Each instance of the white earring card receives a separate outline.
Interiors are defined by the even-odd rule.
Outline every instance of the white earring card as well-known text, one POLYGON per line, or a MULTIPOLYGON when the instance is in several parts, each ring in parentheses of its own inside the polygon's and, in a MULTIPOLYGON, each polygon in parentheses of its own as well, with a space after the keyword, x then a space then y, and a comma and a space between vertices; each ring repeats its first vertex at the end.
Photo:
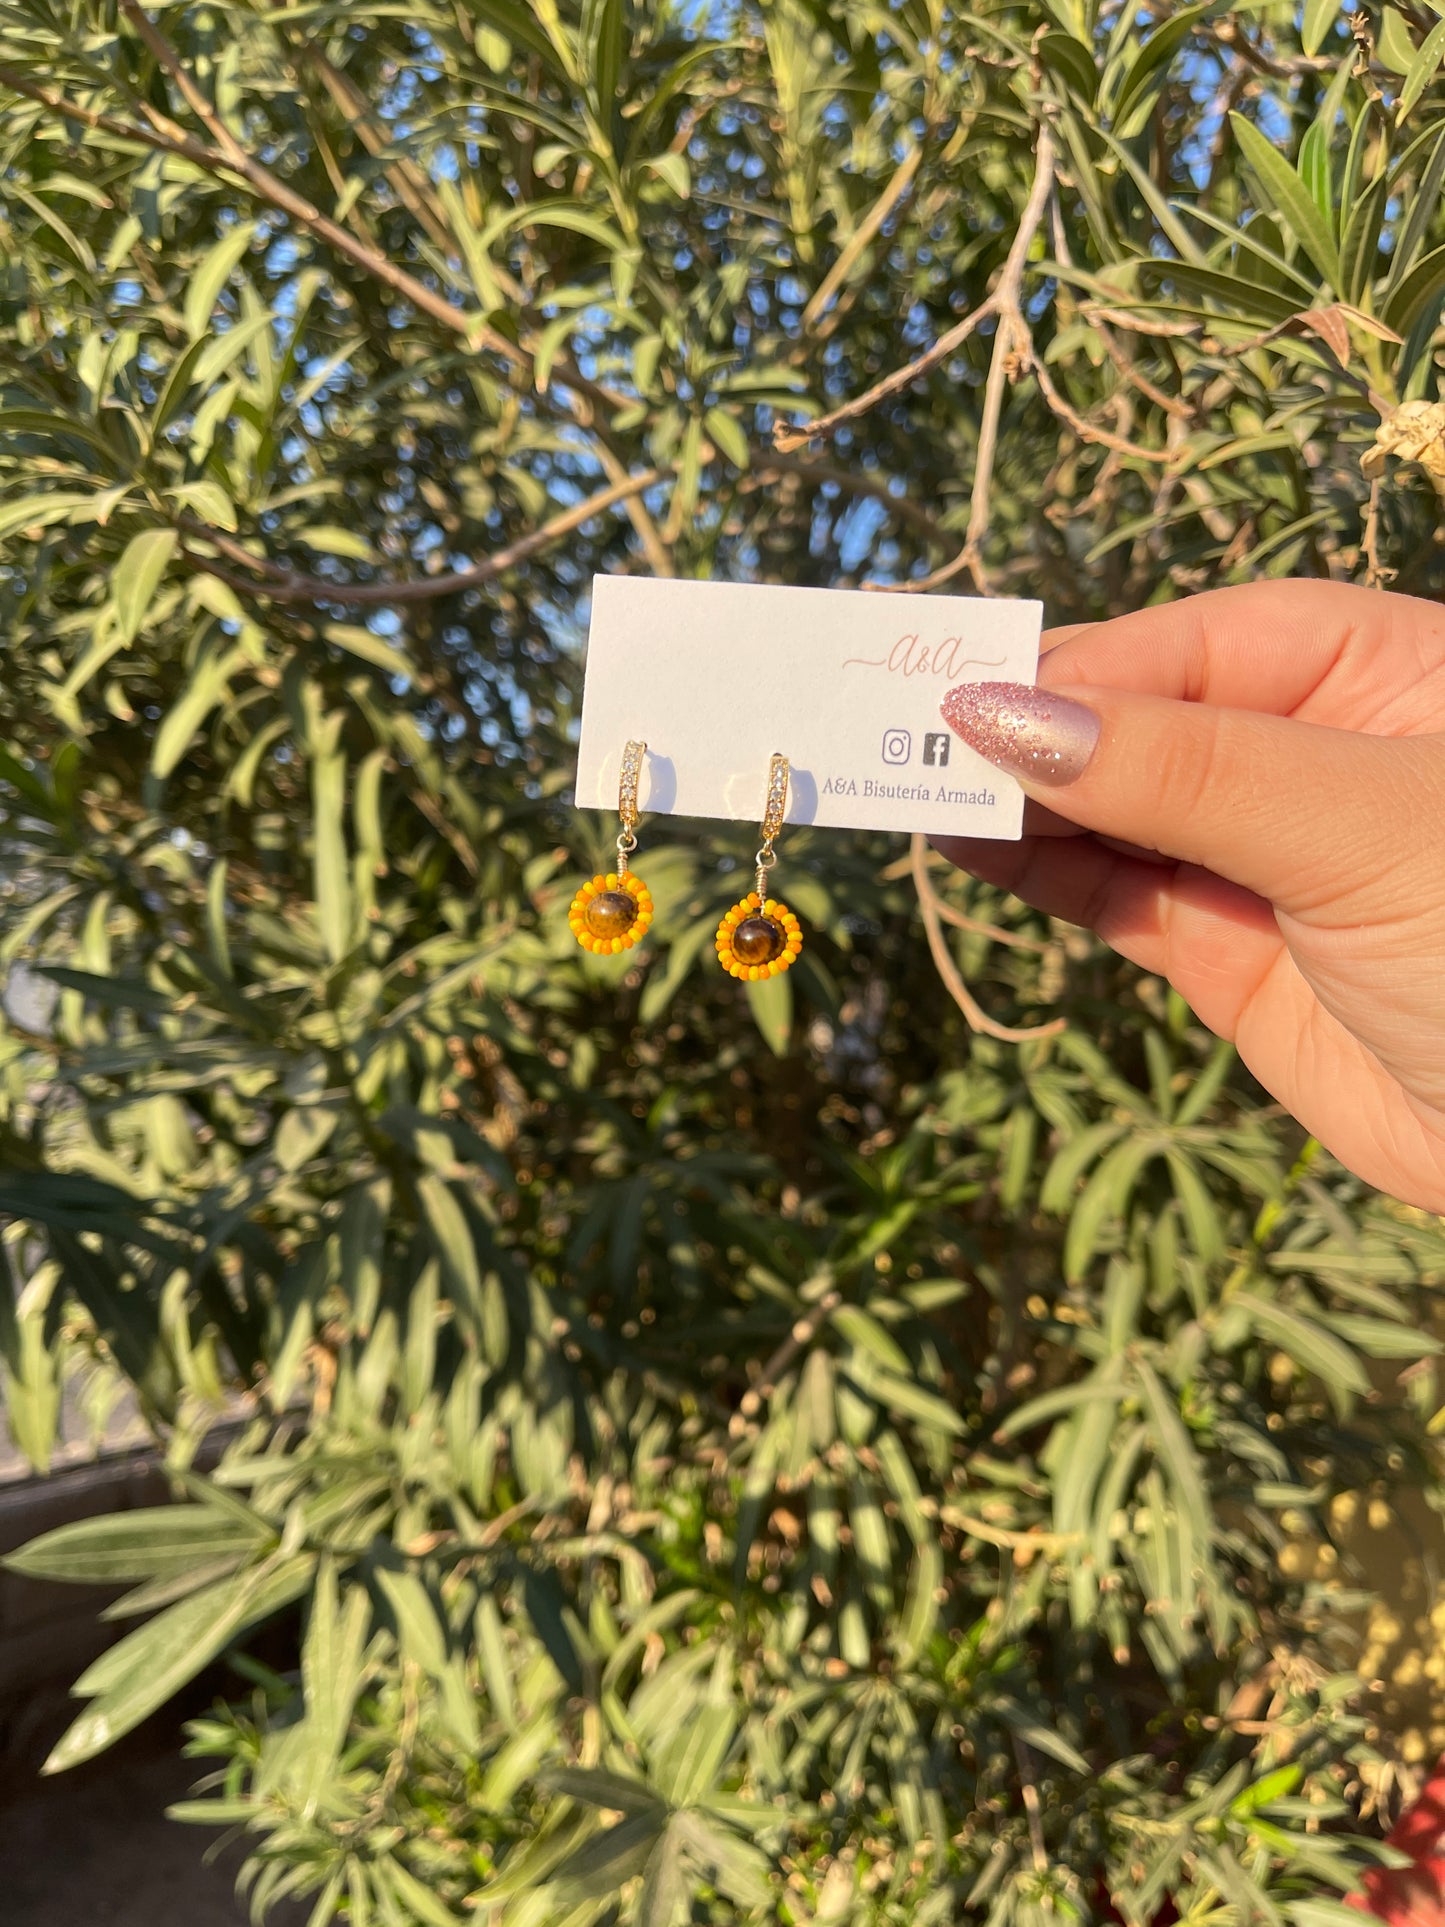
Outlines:
POLYGON ((647 742, 638 798, 642 812, 760 822, 771 754, 781 752, 791 764, 787 823, 1017 840, 1024 800, 1019 786, 971 750, 945 726, 938 707, 947 690, 967 681, 1035 682, 1043 613, 1039 602, 611 576, 594 578, 576 790, 577 806, 616 813, 621 760, 628 740, 647 742))

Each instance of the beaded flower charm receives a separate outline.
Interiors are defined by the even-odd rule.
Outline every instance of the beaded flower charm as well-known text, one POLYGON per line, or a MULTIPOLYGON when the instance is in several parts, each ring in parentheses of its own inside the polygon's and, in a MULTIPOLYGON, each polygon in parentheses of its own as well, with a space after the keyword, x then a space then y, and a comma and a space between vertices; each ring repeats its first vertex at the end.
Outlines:
POLYGON ((654 903, 643 879, 629 867, 629 857, 637 846, 635 831, 638 820, 638 787, 646 743, 629 740, 624 752, 619 789, 619 815, 623 826, 616 843, 618 858, 616 871, 596 875, 579 889, 569 908, 567 921, 581 947, 594 954, 616 954, 633 947, 645 934, 653 919, 654 903))
POLYGON ((777 861, 773 845, 785 818, 790 762, 779 752, 771 760, 760 847, 756 855, 756 889, 727 911, 718 928, 715 940, 719 962, 730 975, 744 981, 762 981, 776 976, 790 968, 802 949, 803 937, 800 923, 784 901, 768 894, 767 875, 777 861))

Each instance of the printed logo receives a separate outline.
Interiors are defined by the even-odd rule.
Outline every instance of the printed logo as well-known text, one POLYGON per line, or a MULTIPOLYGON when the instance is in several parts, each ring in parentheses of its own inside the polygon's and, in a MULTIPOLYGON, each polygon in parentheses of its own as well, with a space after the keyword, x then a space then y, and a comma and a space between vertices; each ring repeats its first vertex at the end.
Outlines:
POLYGON ((929 732, 924 734, 922 761, 927 766, 942 768, 948 766, 950 747, 950 735, 946 732, 929 732))
POLYGON ((912 747, 911 733, 905 729, 893 728, 885 732, 882 744, 882 759, 886 764, 895 765, 906 764, 910 759, 912 747))

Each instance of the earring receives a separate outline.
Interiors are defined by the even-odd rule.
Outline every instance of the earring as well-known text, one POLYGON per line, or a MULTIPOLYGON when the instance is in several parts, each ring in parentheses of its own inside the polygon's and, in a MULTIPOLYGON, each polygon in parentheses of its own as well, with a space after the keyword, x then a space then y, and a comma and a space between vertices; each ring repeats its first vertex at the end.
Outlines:
POLYGON ((595 954, 614 954, 633 947, 645 934, 654 916, 653 902, 644 880, 629 868, 629 857, 637 846, 635 831, 638 820, 638 784, 647 745, 636 740, 626 743, 621 770, 618 807, 622 828, 616 840, 617 864, 615 872, 596 875, 578 891, 569 908, 568 923, 581 947, 595 954))
POLYGON ((762 844, 756 854, 756 889, 725 913, 716 934, 718 961, 729 974, 741 980, 756 981, 771 978, 790 968, 800 952, 804 940, 799 922, 784 902, 768 895, 767 875, 777 861, 773 845, 783 823, 789 782, 789 761, 780 753, 772 754, 762 827, 762 844))

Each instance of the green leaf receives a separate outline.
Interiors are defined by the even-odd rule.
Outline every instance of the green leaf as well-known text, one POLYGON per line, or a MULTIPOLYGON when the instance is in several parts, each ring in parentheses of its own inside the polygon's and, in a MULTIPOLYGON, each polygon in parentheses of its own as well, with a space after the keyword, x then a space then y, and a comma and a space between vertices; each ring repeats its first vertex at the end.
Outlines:
POLYGON ((72 1691, 95 1702, 79 1716, 52 1750, 41 1771, 58 1773, 99 1754, 156 1710, 224 1650, 240 1632, 300 1597, 310 1584, 315 1559, 303 1553, 262 1571, 220 1581, 173 1606, 116 1644, 81 1676, 72 1691))
POLYGON ((1259 1330, 1289 1356, 1320 1379, 1339 1413, 1345 1414, 1355 1396, 1367 1396, 1370 1387, 1367 1373, 1352 1349, 1313 1320, 1249 1292, 1236 1292, 1230 1304, 1247 1314, 1259 1330))
POLYGON ((1341 294, 1347 292, 1342 285, 1339 251, 1309 191, 1289 162, 1258 128, 1242 114, 1234 112, 1229 116, 1240 148, 1259 179, 1272 206, 1328 284, 1341 294))
POLYGON ((1113 106, 1112 119, 1115 130, 1126 140, 1138 131, 1134 111, 1148 112, 1144 97, 1154 79, 1168 64, 1198 22, 1219 9, 1224 0, 1201 0, 1200 4, 1185 7, 1170 15, 1154 28, 1127 72, 1113 106))
POLYGON ((1427 85, 1433 80, 1445 56, 1445 17, 1430 29, 1409 68, 1401 90, 1396 116, 1397 125, 1403 123, 1415 106, 1427 85))
POLYGON ((707 411, 704 419, 706 430, 724 456, 739 470, 747 470, 750 460, 750 450, 746 432, 735 416, 724 408, 715 406, 707 411))
POLYGON ((683 1720, 672 1743, 663 1752, 655 1765, 657 1784, 672 1808, 691 1806, 714 1785, 731 1748, 736 1731, 736 1715, 731 1705, 704 1704, 683 1720))
POLYGON ((1157 1139, 1147 1136, 1133 1136, 1115 1144, 1096 1169, 1073 1208, 1064 1246, 1064 1273, 1071 1282, 1083 1278, 1097 1250, 1106 1242, 1108 1223, 1125 1218, 1133 1190, 1144 1165, 1159 1154, 1162 1147, 1157 1139))
POLYGON ((1073 1206, 1076 1188, 1088 1167, 1124 1135, 1128 1127, 1124 1124, 1111 1120, 1092 1125, 1072 1136, 1050 1163, 1038 1195, 1041 1210, 1060 1215, 1066 1215, 1073 1206))
POLYGON ((236 267, 249 249, 256 233, 256 222, 241 222, 224 234, 201 260, 191 275, 185 298, 183 313, 187 334, 193 342, 208 333, 218 298, 236 267))
POLYGON ((459 1927, 458 1919, 428 1886, 411 1874, 399 1860, 392 1856, 383 1863, 386 1879, 397 1896, 416 1918, 428 1927, 459 1927))
POLYGON ((305 1810, 312 1813, 321 1799, 345 1739, 352 1708, 362 1682, 362 1658, 370 1617, 370 1604, 364 1587, 350 1585, 341 1604, 335 1561, 326 1556, 319 1566, 302 1656, 302 1675, 306 1706, 304 1770, 305 1810))
POLYGON ((682 1839, 676 1828, 669 1826, 657 1841, 646 1865, 635 1916, 637 1927, 675 1927, 688 1896, 689 1885, 682 1849, 682 1839))
POLYGON ((781 1058, 788 1055, 793 1031, 793 990, 788 974, 781 974, 772 978, 747 982, 745 989, 754 1020, 763 1039, 774 1055, 781 1058))
POLYGON ((542 1775, 543 1784, 555 1792, 598 1808, 629 1814, 661 1815, 666 1807, 659 1795, 643 1782, 624 1775, 594 1768, 555 1768, 542 1775))
POLYGON ((691 170, 684 154, 669 152, 648 158, 643 164, 646 170, 664 181, 678 199, 686 200, 691 192, 691 170))
POLYGON ((313 525, 301 531, 298 538, 303 544, 319 553, 368 562, 376 560, 372 545, 356 531, 329 525, 313 525))
POLYGON ((1082 105, 1093 107, 1100 80, 1100 70, 1089 48, 1085 47, 1073 34, 1050 28, 1036 42, 1038 56, 1045 70, 1063 81, 1066 87, 1075 94, 1082 105))
POLYGON ((1438 302, 1445 289, 1445 245, 1425 255, 1394 289, 1386 301, 1382 318, 1399 333, 1405 334, 1438 302))
POLYGON ((318 923, 326 955, 334 964, 347 954, 352 942, 352 908, 344 823, 348 764, 340 745, 340 716, 329 719, 312 758, 313 868, 318 923))
POLYGON ((877 1320, 859 1306, 845 1304, 837 1307, 830 1316, 830 1322, 850 1344, 870 1353, 883 1367, 907 1377, 913 1369, 907 1355, 877 1320))
POLYGON ((1195 1250, 1206 1262, 1216 1261, 1224 1256, 1225 1238, 1219 1209, 1210 1195, 1194 1161, 1183 1151, 1171 1148, 1166 1155, 1175 1194, 1179 1202, 1184 1223, 1195 1250))
POLYGON ((64 522, 78 523, 93 519, 98 498, 94 495, 53 491, 46 491, 8 499, 0 503, 0 541, 32 525, 41 528, 64 522))
POLYGON ((136 535, 127 545, 115 569, 112 581, 119 646, 128 647, 138 634, 178 542, 177 532, 170 529, 151 529, 136 535))
POLYGON ((208 657, 196 670, 188 687, 160 725, 152 748, 151 769, 157 778, 163 779, 171 775, 187 752, 196 734, 210 713, 226 699, 231 675, 247 657, 244 645, 208 657))
POLYGON ((570 1900, 608 1897, 631 1879, 642 1872, 665 1823, 665 1810, 659 1808, 656 1813, 633 1815, 593 1836, 558 1868, 556 1884, 570 1900))
POLYGON ((1318 54, 1333 25, 1339 20, 1342 10, 1341 0, 1306 0, 1302 25, 1302 40, 1304 52, 1311 57, 1318 54))
POLYGON ((451 1186, 440 1177, 430 1174, 417 1181, 417 1192, 436 1253, 443 1267, 450 1291, 465 1305, 479 1304, 482 1297, 482 1273, 475 1240, 466 1214, 451 1186))
POLYGON ((269 1529, 260 1517, 249 1525, 244 1518, 196 1504, 134 1510, 85 1519, 54 1529, 6 1556, 0 1565, 33 1578, 108 1585, 176 1575, 222 1555, 254 1549, 264 1541, 269 1529))

